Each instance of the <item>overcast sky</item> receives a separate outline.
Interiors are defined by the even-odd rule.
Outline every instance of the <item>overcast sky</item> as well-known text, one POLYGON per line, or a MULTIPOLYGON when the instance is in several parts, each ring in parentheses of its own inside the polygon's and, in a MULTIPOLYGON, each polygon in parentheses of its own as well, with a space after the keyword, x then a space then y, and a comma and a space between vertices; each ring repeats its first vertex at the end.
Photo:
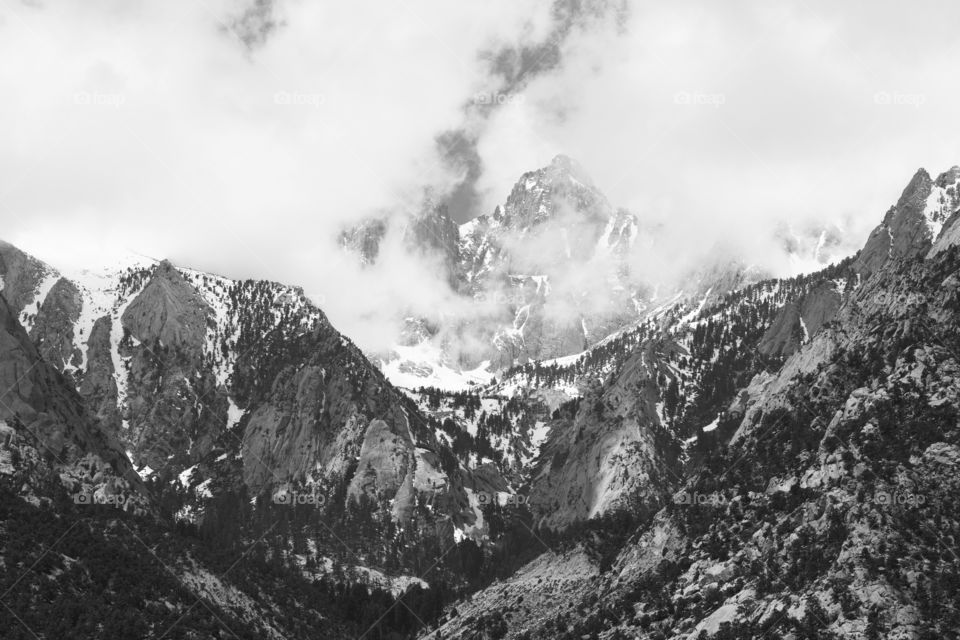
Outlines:
POLYGON ((359 283, 387 299, 411 280, 393 281, 387 275, 337 289, 331 238, 343 225, 369 215, 414 207, 425 186, 450 196, 453 213, 463 221, 502 202, 519 175, 563 152, 578 160, 615 205, 687 230, 691 252, 726 234, 757 244, 777 221, 839 223, 860 242, 919 166, 935 175, 960 161, 957 118, 960 4, 939 2, 627 2, 528 0, 268 1, 206 0, 191 2, 5 0, 0 9, 0 236, 57 265, 93 264, 120 247, 234 277, 267 277, 322 292, 332 315, 344 318, 359 283))

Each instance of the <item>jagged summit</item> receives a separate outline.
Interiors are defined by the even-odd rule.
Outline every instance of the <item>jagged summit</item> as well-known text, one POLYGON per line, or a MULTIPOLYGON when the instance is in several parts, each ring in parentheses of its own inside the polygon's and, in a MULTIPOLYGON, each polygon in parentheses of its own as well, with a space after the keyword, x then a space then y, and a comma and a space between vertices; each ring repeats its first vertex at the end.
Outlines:
POLYGON ((587 186, 594 187, 591 177, 586 172, 581 165, 569 156, 563 154, 559 154, 551 160, 550 167, 559 174, 575 180, 587 186))
POLYGON ((903 225, 909 218, 915 218, 921 213, 934 182, 925 168, 919 168, 904 189, 896 204, 890 208, 884 218, 883 223, 891 228, 903 225))
POLYGON ((920 166, 914 174, 904 189, 898 202, 898 206, 917 193, 928 187, 932 180, 928 171, 924 168, 920 166))
POLYGON ((523 174, 513 188, 505 204, 498 212, 503 225, 518 230, 526 230, 552 219, 563 218, 563 222, 580 220, 604 223, 613 216, 613 208, 582 168, 568 156, 558 155, 547 166, 523 174))
POLYGON ((201 356, 207 331, 208 322, 212 322, 212 310, 202 297, 169 260, 164 259, 156 265, 148 282, 139 295, 127 307, 121 317, 122 327, 138 340, 152 345, 155 341, 162 345, 179 347, 196 359, 201 356))
POLYGON ((891 259, 907 259, 927 254, 939 239, 946 223, 960 206, 960 194, 957 189, 960 178, 960 167, 955 166, 943 173, 934 181, 926 170, 922 168, 917 171, 906 186, 896 204, 888 210, 881 224, 873 230, 858 258, 856 268, 863 277, 867 277, 882 268, 891 259))

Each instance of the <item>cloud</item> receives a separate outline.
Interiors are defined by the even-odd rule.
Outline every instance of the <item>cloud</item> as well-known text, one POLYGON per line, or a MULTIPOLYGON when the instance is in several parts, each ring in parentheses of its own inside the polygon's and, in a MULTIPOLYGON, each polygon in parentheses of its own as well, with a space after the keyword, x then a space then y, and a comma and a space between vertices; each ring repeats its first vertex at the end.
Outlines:
POLYGON ((498 85, 485 52, 537 42, 554 27, 554 2, 542 0, 463 5, 436 0, 413 0, 403 3, 203 2, 182 7, 106 1, 78 5, 10 6, 0 25, 0 54, 22 62, 0 70, 9 99, 0 104, 9 142, 1 150, 3 236, 61 267, 98 265, 106 256, 126 249, 230 276, 268 278, 299 284, 322 300, 335 323, 367 347, 378 347, 396 338, 396 319, 408 313, 432 313, 458 303, 430 263, 402 254, 400 242, 386 242, 383 267, 361 270, 341 259, 333 240, 341 229, 372 214, 401 214, 418 208, 424 190, 444 194, 476 168, 453 161, 456 152, 438 153, 446 130, 455 142, 476 95, 498 85))
POLYGON ((283 23, 277 16, 278 7, 275 0, 254 0, 237 15, 228 19, 228 23, 222 26, 223 31, 228 35, 234 35, 249 49, 253 49, 264 44, 267 40, 283 23))
POLYGON ((664 260, 649 253, 636 264, 652 272, 685 256, 691 261, 717 243, 733 245, 745 260, 796 270, 770 239, 783 230, 832 223, 843 227, 852 248, 863 239, 920 164, 935 173, 960 160, 954 125, 959 93, 952 79, 960 45, 950 30, 960 8, 922 1, 905 11, 900 3, 641 3, 560 0, 460 3, 438 0, 332 3, 254 0, 175 4, 100 0, 85 3, 5 4, 0 19, 0 55, 18 62, 1 67, 0 217, 3 237, 58 265, 95 264, 118 246, 234 277, 261 277, 295 283, 323 298, 334 323, 366 347, 394 339, 396 318, 408 312, 460 313, 460 302, 432 264, 403 254, 401 243, 390 240, 380 265, 363 270, 341 260, 333 239, 343 227, 373 214, 399 215, 419 208, 424 191, 444 195, 460 220, 501 204, 518 177, 563 152, 579 160, 615 206, 625 206, 661 232, 664 260))
POLYGON ((4 15, 0 52, 20 63, 0 69, 0 79, 9 97, 0 107, 9 141, 0 152, 6 234, 37 234, 38 222, 46 232, 89 242, 122 238, 125 244, 226 271, 300 279, 306 265, 277 264, 278 256, 311 254, 307 241, 377 210, 392 208, 425 185, 445 186, 457 177, 435 153, 434 136, 461 123, 463 101, 480 87, 488 73, 475 53, 500 38, 523 33, 527 13, 545 3, 521 2, 500 5, 496 11, 429 0, 399 4, 357 3, 254 3, 242 8, 226 1, 179 6, 105 1, 85 4, 51 3, 39 9, 13 5, 4 15))
MULTIPOLYGON (((608 33, 602 27, 612 23, 622 28, 629 13, 627 0, 553 0, 544 18, 527 26, 519 40, 500 40, 493 46, 478 53, 488 73, 483 85, 464 105, 463 122, 459 128, 442 132, 437 138, 437 146, 447 165, 458 170, 460 177, 448 197, 447 204, 452 217, 463 222, 489 210, 489 193, 482 193, 478 187, 487 169, 478 147, 486 136, 489 123, 504 111, 524 101, 523 91, 531 82, 560 68, 565 60, 565 45, 576 36, 591 33, 608 33)), ((530 164, 528 169, 538 165, 530 164)))
MULTIPOLYGON (((811 222, 842 225, 851 239, 850 249, 860 244, 919 165, 928 165, 935 174, 959 161, 960 144, 948 134, 960 94, 947 80, 960 47, 944 28, 906 29, 892 5, 860 2, 841 6, 803 3, 759 4, 694 2, 637 4, 624 23, 606 22, 563 41, 562 64, 526 84, 520 101, 492 116, 477 147, 485 171, 476 188, 489 199, 480 209, 489 208, 524 170, 559 150, 578 159, 617 206, 625 206, 647 220, 666 222, 677 236, 677 248, 690 255, 719 237, 740 245, 748 261, 777 261, 768 238, 784 221, 802 229, 811 222), (905 62, 896 52, 902 47, 911 52, 905 62), (878 100, 883 91, 902 99, 878 100)), ((937 13, 932 4, 912 8, 907 23, 916 27, 920 16, 937 13)))

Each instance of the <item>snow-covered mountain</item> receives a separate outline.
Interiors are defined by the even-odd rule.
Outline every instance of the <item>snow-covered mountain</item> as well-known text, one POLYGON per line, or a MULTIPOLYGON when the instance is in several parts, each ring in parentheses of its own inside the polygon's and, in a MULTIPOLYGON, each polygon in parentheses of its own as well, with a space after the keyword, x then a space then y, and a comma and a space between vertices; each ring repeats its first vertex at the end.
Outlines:
POLYGON ((460 462, 412 401, 394 388, 297 288, 264 281, 237 281, 142 258, 94 273, 66 275, 11 246, 0 246, 5 287, 20 308, 14 308, 38 352, 72 385, 105 434, 119 441, 141 476, 165 487, 178 486, 194 496, 178 508, 188 520, 212 497, 211 486, 269 498, 296 486, 341 493, 339 508, 357 499, 388 506, 393 521, 410 523, 419 502, 447 499, 464 506, 452 519, 448 533, 471 526, 476 517, 463 490, 473 482, 472 470, 460 462))
POLYGON ((519 328, 490 322, 482 328, 498 353, 511 353, 491 380, 488 368, 464 369, 433 341, 445 329, 411 319, 409 345, 397 347, 397 358, 374 364, 297 288, 265 281, 236 281, 140 257, 93 273, 64 273, 7 244, 0 244, 0 380, 9 390, 0 396, 0 546, 11 586, 22 573, 30 586, 9 606, 48 636, 64 635, 57 605, 94 600, 83 626, 128 597, 136 620, 110 620, 110 631, 135 623, 139 635, 162 635, 179 616, 189 620, 179 637, 216 637, 221 621, 251 637, 356 637, 368 632, 448 638, 952 637, 960 627, 956 611, 934 604, 958 599, 960 558, 949 551, 960 529, 955 493, 960 452, 960 283, 959 168, 936 178, 919 171, 858 254, 807 275, 765 280, 754 268, 726 258, 704 263, 691 284, 668 294, 634 285, 618 256, 644 232, 633 217, 612 210, 573 162, 561 159, 524 177, 501 209, 455 233, 435 209, 408 233, 412 246, 443 253, 465 297, 510 292, 509 312, 527 308, 519 328), (550 317, 553 300, 571 293, 568 268, 612 256, 603 293, 632 310, 594 340, 550 317), (42 564, 21 521, 37 522, 45 549, 76 528, 65 550, 42 564), (210 606, 190 614, 199 597, 210 606), (100 562, 109 550, 121 563, 100 562))
MULTIPOLYGON (((372 219, 343 233, 341 245, 364 265, 377 262, 380 244, 397 224, 410 252, 440 259, 459 303, 456 310, 434 318, 406 318, 405 343, 388 353, 370 354, 400 386, 429 385, 460 390, 517 364, 565 357, 582 352, 619 331, 637 325, 669 304, 715 300, 725 293, 766 277, 764 269, 744 264, 716 247, 707 249, 695 267, 675 278, 640 271, 636 263, 637 253, 657 244, 661 229, 622 209, 615 209, 582 168, 567 156, 557 156, 548 166, 522 174, 505 201, 490 214, 480 216, 456 227, 442 207, 431 206, 413 217, 372 219)), ((798 240, 784 251, 795 256, 828 256, 822 245, 804 246, 798 240)))

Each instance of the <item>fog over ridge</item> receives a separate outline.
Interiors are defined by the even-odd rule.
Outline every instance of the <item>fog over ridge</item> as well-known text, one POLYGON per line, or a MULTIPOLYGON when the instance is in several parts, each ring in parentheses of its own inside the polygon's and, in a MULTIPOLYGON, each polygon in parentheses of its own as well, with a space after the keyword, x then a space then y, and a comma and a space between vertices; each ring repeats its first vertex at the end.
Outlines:
MULTIPOLYGON (((908 13, 889 3, 755 5, 692 3, 679 8, 616 2, 529 1, 461 6, 430 0, 393 5, 365 2, 328 6, 284 1, 220 2, 185 7, 107 2, 86 6, 20 4, 3 8, 0 51, 21 63, 0 69, 0 82, 10 99, 0 105, 6 144, 0 146, 4 238, 58 266, 88 265, 124 248, 235 278, 266 278, 298 284, 315 295, 339 327, 372 349, 406 313, 461 314, 463 301, 438 276, 436 265, 405 253, 401 243, 388 240, 381 265, 361 270, 341 258, 336 238, 344 228, 374 216, 400 217, 419 209, 427 188, 460 223, 502 204, 519 176, 564 153, 578 161, 615 208, 625 208, 658 233, 657 251, 636 251, 631 268, 653 274, 694 265, 715 247, 781 275, 809 268, 782 253, 783 239, 835 228, 843 239, 837 254, 857 248, 910 175, 922 163, 935 175, 960 157, 948 135, 959 96, 949 81, 959 46, 943 26, 957 9, 924 2, 908 13), (911 51, 906 60, 888 44, 893 37, 911 51)), ((585 289, 607 269, 598 264, 576 274, 585 289)))

